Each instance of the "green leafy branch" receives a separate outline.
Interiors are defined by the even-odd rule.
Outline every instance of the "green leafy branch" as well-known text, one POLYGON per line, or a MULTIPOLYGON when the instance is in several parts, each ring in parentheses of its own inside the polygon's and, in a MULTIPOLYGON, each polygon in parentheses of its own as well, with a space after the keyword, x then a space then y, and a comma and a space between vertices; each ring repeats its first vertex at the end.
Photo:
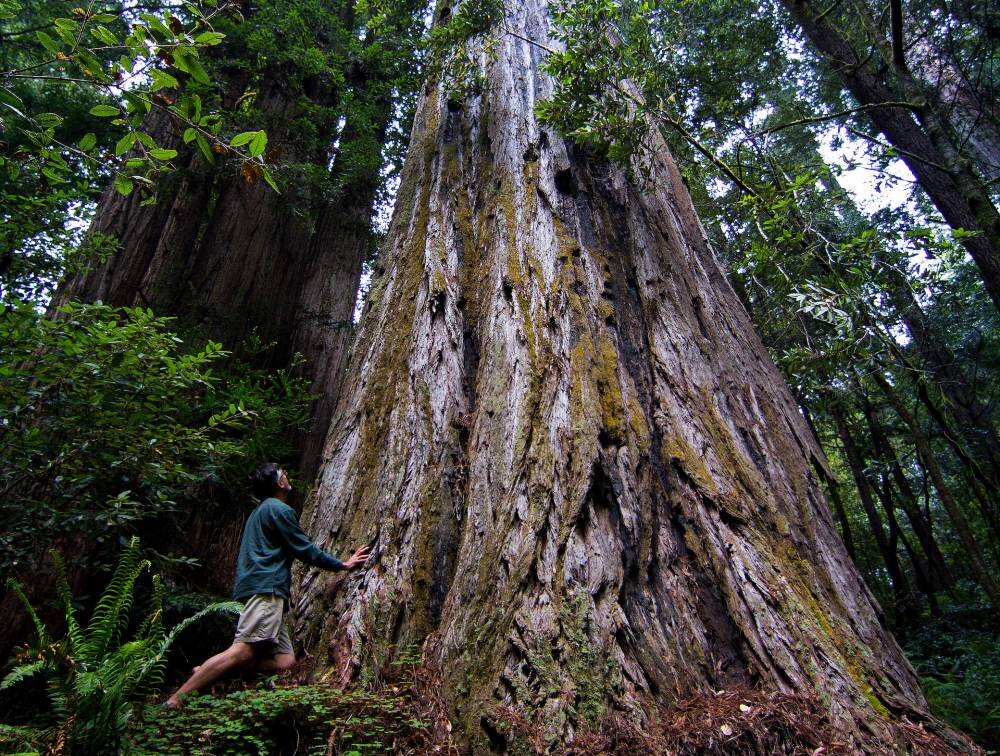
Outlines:
MULTIPOLYGON (((72 170, 68 156, 102 165, 110 157, 93 132, 86 134, 73 146, 56 137, 64 118, 56 113, 31 113, 9 85, 22 79, 92 87, 112 100, 92 107, 89 114, 109 119, 127 131, 114 147, 113 158, 118 168, 114 187, 125 196, 137 185, 150 192, 156 176, 173 169, 178 150, 159 144, 145 129, 147 118, 154 109, 162 110, 182 131, 182 142, 194 145, 206 162, 214 163, 217 155, 231 155, 240 160, 242 176, 250 183, 262 178, 277 192, 278 188, 264 160, 268 137, 264 131, 242 132, 226 141, 221 135, 223 120, 219 113, 204 111, 201 97, 188 86, 210 86, 211 80, 200 60, 200 51, 220 44, 226 35, 214 30, 212 22, 221 12, 238 12, 233 3, 204 0, 209 12, 191 3, 183 4, 193 20, 186 26, 176 15, 141 13, 130 20, 130 33, 120 36, 108 26, 126 19, 123 14, 96 12, 94 0, 85 8, 74 8, 75 18, 55 18, 52 25, 54 37, 42 29, 34 31, 37 41, 51 57, 0 74, 0 115, 13 116, 31 148, 0 159, 13 177, 19 173, 21 160, 37 160, 41 174, 54 184, 66 181, 72 170)), ((14 18, 21 7, 16 0, 1 0, 0 18, 14 18)))

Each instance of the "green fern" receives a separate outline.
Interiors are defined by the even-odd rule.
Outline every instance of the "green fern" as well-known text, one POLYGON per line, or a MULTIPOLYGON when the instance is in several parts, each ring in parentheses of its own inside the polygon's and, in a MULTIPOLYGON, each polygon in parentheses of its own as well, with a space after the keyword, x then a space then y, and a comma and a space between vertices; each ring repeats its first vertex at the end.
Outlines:
POLYGON ((83 632, 77 617, 72 595, 66 575, 65 566, 61 556, 57 551, 53 550, 49 552, 55 566, 57 592, 64 605, 67 628, 67 640, 71 649, 78 649, 83 645, 84 639, 83 632))
POLYGON ((53 643, 47 630, 17 582, 10 584, 34 620, 38 639, 38 649, 32 659, 14 668, 0 684, 0 690, 8 688, 36 674, 46 674, 53 721, 52 734, 74 753, 116 752, 134 714, 134 704, 162 685, 167 654, 172 644, 183 630, 210 613, 221 611, 238 613, 242 606, 235 602, 220 602, 204 608, 165 633, 162 620, 163 584, 158 575, 153 577, 153 590, 146 617, 135 637, 127 641, 122 637, 130 622, 137 580, 151 565, 142 558, 138 539, 134 537, 124 552, 85 629, 78 620, 61 556, 53 552, 57 579, 57 590, 66 612, 67 634, 61 641, 53 643))
POLYGON ((36 754, 44 750, 49 739, 47 732, 38 728, 26 726, 13 726, 0 723, 0 753, 27 753, 36 754))
POLYGON ((163 636, 163 609, 164 587, 161 575, 154 575, 152 579, 153 589, 149 604, 149 613, 138 632, 139 637, 147 638, 163 636))
POLYGON ((36 634, 38 638, 39 645, 44 646, 48 645, 50 642, 46 628, 18 582, 13 578, 7 578, 6 585, 11 589, 26 608, 35 628, 36 634))
POLYGON ((0 690, 6 689, 26 678, 30 677, 44 669, 46 664, 45 659, 19 665, 6 675, 0 685, 0 690))
POLYGON ((104 658, 110 646, 116 643, 128 624, 134 596, 134 586, 140 575, 152 566, 148 560, 140 559, 139 538, 133 537, 121 557, 110 582, 99 600, 87 627, 84 642, 80 648, 74 649, 86 664, 104 658))

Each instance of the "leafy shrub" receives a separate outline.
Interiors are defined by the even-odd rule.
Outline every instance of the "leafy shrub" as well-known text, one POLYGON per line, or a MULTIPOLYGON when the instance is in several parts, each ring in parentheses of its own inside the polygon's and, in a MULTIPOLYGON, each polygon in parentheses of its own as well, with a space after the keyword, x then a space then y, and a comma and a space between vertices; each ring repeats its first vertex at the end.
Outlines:
POLYGON ((35 756, 45 750, 47 742, 44 731, 34 727, 26 726, 13 726, 0 723, 0 752, 35 756))
MULTIPOLYGON (((66 636, 55 642, 16 581, 10 580, 9 585, 21 599, 34 623, 37 634, 37 647, 26 652, 20 663, 4 679, 0 687, 5 689, 37 674, 45 675, 52 708, 52 723, 45 733, 52 750, 76 753, 108 753, 116 751, 133 715, 133 706, 161 682, 168 649, 181 631, 207 614, 220 611, 240 612, 240 603, 222 602, 207 606, 166 633, 162 623, 162 581, 154 575, 152 596, 146 617, 130 640, 125 641, 125 632, 129 626, 137 579, 151 566, 147 560, 141 559, 138 539, 134 537, 121 557, 110 583, 100 598, 88 624, 84 628, 78 620, 61 558, 52 552, 56 564, 58 592, 65 608, 66 636)), ((17 727, 9 735, 15 738, 24 731, 17 727)))
POLYGON ((219 375, 212 366, 228 355, 216 342, 190 351, 170 329, 170 321, 143 309, 115 309, 100 305, 67 305, 54 317, 45 317, 28 303, 0 312, 0 483, 0 516, 7 525, 0 535, 0 576, 33 568, 40 554, 59 541, 87 544, 84 552, 105 565, 119 542, 136 532, 139 524, 171 513, 184 506, 203 506, 210 489, 242 488, 246 470, 261 458, 291 454, 289 429, 304 425, 308 398, 303 382, 282 373, 268 374, 232 360, 219 375))

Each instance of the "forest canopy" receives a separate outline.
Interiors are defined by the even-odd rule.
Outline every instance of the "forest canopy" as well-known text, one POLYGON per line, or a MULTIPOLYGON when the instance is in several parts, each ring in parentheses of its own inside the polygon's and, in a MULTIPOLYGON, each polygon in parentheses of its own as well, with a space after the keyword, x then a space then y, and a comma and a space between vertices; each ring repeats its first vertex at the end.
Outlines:
MULTIPOLYGON (((282 716, 338 754, 360 745, 553 750, 566 747, 629 751, 654 703, 665 722, 708 690, 744 691, 715 714, 731 746, 768 752, 738 705, 765 712, 787 743, 831 748, 824 726, 845 727, 857 748, 924 747, 1000 745, 1000 395, 1000 25, 991 3, 974 0, 717 1, 557 0, 548 3, 283 0, 124 3, 0 0, 0 500, 7 526, 0 536, 3 620, 0 748, 87 752, 89 716, 107 748, 161 751, 209 715, 237 723, 205 752, 283 749, 282 716), (191 659, 229 641, 229 627, 206 610, 203 637, 169 636, 163 619, 179 624, 228 594, 243 521, 253 506, 245 476, 265 459, 291 468, 304 524, 325 549, 377 544, 364 578, 330 587, 314 569, 296 573, 296 638, 312 659, 283 690, 250 688, 154 727, 150 705, 191 659), (112 677, 155 667, 116 699, 88 698, 74 665, 96 647, 73 635, 73 611, 117 626, 90 663, 112 677), (768 589, 743 595, 753 566, 768 589), (256 724, 239 713, 252 705, 270 713, 256 724), (143 648, 131 669, 115 652, 143 648), (153 620, 128 615, 135 597, 153 620)), ((705 752, 664 725, 643 746, 705 752)))

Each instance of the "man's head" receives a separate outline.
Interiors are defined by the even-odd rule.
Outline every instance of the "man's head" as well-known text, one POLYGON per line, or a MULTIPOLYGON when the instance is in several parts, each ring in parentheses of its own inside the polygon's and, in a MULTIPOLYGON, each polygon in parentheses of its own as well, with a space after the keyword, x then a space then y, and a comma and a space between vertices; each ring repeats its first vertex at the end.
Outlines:
POLYGON ((251 476, 251 488, 254 495, 261 499, 272 497, 283 498, 282 494, 287 494, 291 487, 287 474, 277 463, 269 462, 259 466, 251 476))

